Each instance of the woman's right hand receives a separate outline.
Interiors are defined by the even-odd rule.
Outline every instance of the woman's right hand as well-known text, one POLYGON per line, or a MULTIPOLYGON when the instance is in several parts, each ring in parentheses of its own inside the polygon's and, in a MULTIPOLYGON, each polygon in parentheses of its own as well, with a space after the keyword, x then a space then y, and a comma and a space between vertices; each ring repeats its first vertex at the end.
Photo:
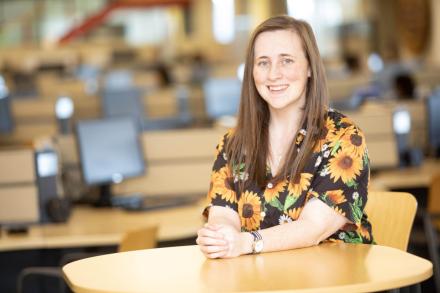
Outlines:
POLYGON ((207 258, 230 258, 239 256, 251 252, 244 249, 247 247, 251 247, 252 236, 248 233, 241 233, 234 228, 233 226, 225 224, 206 224, 203 228, 199 230, 198 237, 196 241, 207 258))
POLYGON ((224 257, 227 255, 229 248, 228 242, 225 238, 223 233, 219 231, 222 227, 219 225, 213 225, 207 223, 202 228, 198 230, 198 236, 196 242, 199 246, 201 250, 207 258, 219 258, 224 257))

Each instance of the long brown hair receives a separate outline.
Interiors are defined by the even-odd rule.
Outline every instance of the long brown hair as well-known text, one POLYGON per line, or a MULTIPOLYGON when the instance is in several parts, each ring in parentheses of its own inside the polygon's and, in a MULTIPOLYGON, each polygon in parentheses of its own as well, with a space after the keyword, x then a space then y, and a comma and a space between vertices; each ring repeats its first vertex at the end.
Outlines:
POLYGON ((252 34, 247 51, 247 55, 239 109, 237 127, 229 139, 226 149, 231 170, 236 170, 237 165, 244 163, 245 167, 244 171, 248 173, 250 183, 256 181, 259 186, 266 186, 266 164, 269 151, 268 130, 270 115, 267 102, 262 99, 256 88, 253 77, 254 57, 254 48, 257 37, 264 31, 289 30, 297 34, 301 40, 304 52, 307 59, 311 74, 306 85, 306 100, 300 125, 306 125, 307 134, 298 152, 295 146, 295 138, 290 146, 280 172, 275 176, 274 181, 289 178, 293 183, 304 167, 312 151, 315 144, 322 134, 324 129, 327 105, 327 90, 326 79, 323 65, 312 29, 308 23, 288 16, 277 16, 268 19, 259 25, 252 34))

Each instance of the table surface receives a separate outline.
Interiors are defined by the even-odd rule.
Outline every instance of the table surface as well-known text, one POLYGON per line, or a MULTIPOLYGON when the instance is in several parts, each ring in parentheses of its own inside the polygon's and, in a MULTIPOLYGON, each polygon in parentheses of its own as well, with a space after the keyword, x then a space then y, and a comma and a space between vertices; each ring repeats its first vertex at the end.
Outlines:
POLYGON ((197 234, 197 230, 203 225, 204 221, 202 215, 205 200, 202 200, 195 204, 179 207, 143 212, 136 212, 126 211, 115 208, 95 208, 87 206, 77 207, 74 208, 68 222, 61 224, 51 223, 31 226, 27 233, 14 235, 8 234, 3 231, 0 240, 0 251, 4 251, 30 249, 98 246, 115 245, 119 244, 124 233, 130 230, 151 225, 159 225, 158 237, 158 241, 169 241, 183 239, 191 237, 197 234))
POLYGON ((186 246, 135 251, 98 256, 70 263, 63 267, 63 273, 70 287, 77 293, 106 292, 248 292, 252 291, 267 292, 358 292, 383 290, 405 286, 423 281, 432 275, 432 264, 427 260, 394 248, 376 245, 333 243, 328 243, 308 248, 254 255, 247 255, 231 259, 206 259, 197 246, 186 246))

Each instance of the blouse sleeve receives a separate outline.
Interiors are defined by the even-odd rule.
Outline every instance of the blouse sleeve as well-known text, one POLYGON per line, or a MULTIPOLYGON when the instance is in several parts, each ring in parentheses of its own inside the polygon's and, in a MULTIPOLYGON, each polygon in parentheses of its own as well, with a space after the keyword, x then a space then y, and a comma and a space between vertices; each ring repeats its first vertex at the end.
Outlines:
POLYGON ((369 158, 364 135, 358 127, 353 125, 342 129, 322 148, 320 155, 322 161, 318 168, 313 187, 310 194, 321 200, 336 211, 347 218, 349 221, 359 227, 363 216, 365 206, 367 201, 370 170, 369 167, 369 158))
POLYGON ((207 196, 207 206, 202 214, 207 218, 209 214, 209 208, 212 206, 221 206, 230 208, 237 212, 238 208, 237 204, 236 187, 236 181, 232 173, 228 164, 228 159, 224 147, 227 141, 230 132, 229 132, 223 136, 216 148, 216 158, 213 165, 210 182, 210 187, 207 196))

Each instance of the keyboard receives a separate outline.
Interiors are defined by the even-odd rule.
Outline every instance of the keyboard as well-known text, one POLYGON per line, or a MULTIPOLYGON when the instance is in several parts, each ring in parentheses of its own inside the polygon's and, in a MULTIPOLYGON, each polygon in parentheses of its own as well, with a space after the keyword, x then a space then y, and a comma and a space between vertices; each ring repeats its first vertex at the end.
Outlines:
POLYGON ((112 205, 126 210, 133 211, 146 211, 177 207, 193 204, 200 200, 202 196, 198 195, 199 196, 190 195, 192 196, 148 196, 137 195, 133 196, 128 196, 112 197, 112 205))

